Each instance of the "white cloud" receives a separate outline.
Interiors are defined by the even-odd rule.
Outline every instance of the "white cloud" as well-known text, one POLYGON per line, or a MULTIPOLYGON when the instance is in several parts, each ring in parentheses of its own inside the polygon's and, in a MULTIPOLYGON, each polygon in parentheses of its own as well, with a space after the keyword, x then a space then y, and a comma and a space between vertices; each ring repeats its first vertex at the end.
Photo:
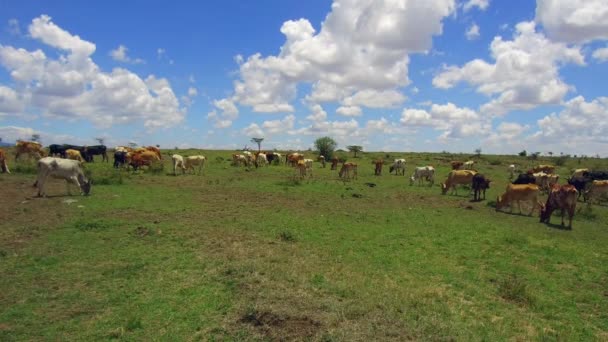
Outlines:
POLYGON ((295 120, 295 116, 291 114, 285 117, 285 118, 281 120, 277 120, 265 121, 263 122, 262 126, 267 132, 271 134, 280 133, 285 133, 290 130, 294 128, 295 120))
POLYGON ((255 123, 251 123, 250 125, 242 130, 242 134, 248 137, 264 137, 264 133, 262 129, 255 123))
POLYGON ((608 61, 608 47, 603 47, 605 48, 599 48, 594 51, 592 55, 592 57, 600 62, 604 62, 608 61))
POLYGON ((198 94, 198 90, 194 87, 189 87, 188 89, 188 93, 187 93, 189 97, 196 97, 198 94))
POLYGON ((461 108, 449 102, 444 105, 433 104, 429 110, 415 109, 411 109, 407 108, 403 110, 400 121, 402 125, 413 128, 420 127, 431 127, 437 130, 443 131, 441 139, 469 137, 476 135, 483 135, 489 130, 489 120, 482 118, 477 112, 465 107, 461 108))
POLYGON ((264 57, 259 53, 246 58, 238 55, 235 59, 239 66, 239 77, 234 86, 234 101, 242 105, 251 106, 255 112, 293 112, 290 102, 295 99, 297 84, 302 83, 312 83, 314 89, 305 98, 311 103, 338 101, 347 106, 394 107, 406 98, 396 90, 410 83, 408 76, 409 53, 426 52, 431 48, 433 36, 442 33, 442 19, 454 12, 455 0, 401 1, 380 2, 369 0, 343 0, 334 2, 318 33, 307 19, 285 21, 281 28, 286 40, 278 55, 264 57), (390 95, 384 99, 378 97, 366 98, 362 95, 373 93, 380 95, 390 95), (354 103, 346 103, 347 98, 354 103))
POLYGON ((479 8, 478 9, 483 11, 487 9, 489 5, 489 0, 468 0, 463 6, 463 10, 466 12, 475 7, 479 8))
POLYGON ((537 0, 536 15, 536 21, 542 24, 550 38, 571 43, 582 43, 594 40, 608 40, 608 1, 604 0, 537 0))
POLYGON ((463 81, 477 87, 477 91, 492 98, 490 102, 482 106, 481 111, 495 115, 501 115, 513 109, 530 109, 540 105, 560 103, 570 88, 559 77, 558 66, 567 63, 573 63, 584 66, 584 57, 578 47, 569 47, 562 43, 556 43, 549 41, 542 33, 537 33, 533 22, 524 22, 517 24, 514 39, 510 41, 496 36, 491 44, 491 55, 495 60, 495 64, 490 64, 477 58, 461 67, 452 66, 444 67, 443 71, 433 79, 433 86, 440 88, 452 88, 459 82, 463 81))
POLYGON ((55 134, 37 130, 29 127, 9 126, 2 126, 0 129, 0 137, 2 137, 3 142, 11 143, 21 139, 22 140, 29 140, 34 133, 40 135, 40 140, 44 145, 53 144, 61 144, 65 143, 80 144, 84 145, 91 142, 80 138, 64 134, 55 134))
POLYGON ((141 58, 132 59, 129 57, 127 55, 128 48, 127 47, 123 45, 119 45, 116 49, 110 51, 109 55, 115 60, 118 61, 127 63, 140 64, 144 63, 144 60, 140 59, 141 58))
POLYGON ((0 119, 3 115, 20 114, 24 111, 24 101, 17 92, 10 88, 0 85, 0 119))
POLYGON ((474 40, 478 38, 479 38, 480 34, 479 27, 476 23, 474 23, 466 30, 465 35, 468 40, 474 40))
POLYGON ((337 107, 336 113, 345 116, 361 116, 362 112, 361 108, 357 106, 342 106, 338 108, 337 107))
POLYGON ((18 20, 14 18, 8 20, 8 32, 12 35, 16 36, 21 35, 21 31, 18 20))
POLYGON ((486 146, 491 147, 497 151, 504 153, 512 153, 522 148, 526 148, 523 134, 530 129, 530 125, 524 125, 514 122, 501 122, 495 131, 488 135, 488 137, 483 141, 483 145, 486 146))
POLYGON ((167 80, 150 75, 144 80, 135 74, 123 68, 116 68, 109 73, 102 72, 90 57, 95 50, 95 45, 67 32, 54 24, 49 16, 43 15, 34 19, 29 27, 31 36, 50 46, 68 52, 56 59, 48 58, 41 50, 29 51, 23 49, 0 45, 0 63, 9 73, 16 86, 12 89, 23 102, 24 107, 41 111, 44 116, 71 120, 86 119, 101 127, 108 127, 112 125, 133 122, 139 122, 147 128, 167 127, 180 123, 186 115, 167 80))

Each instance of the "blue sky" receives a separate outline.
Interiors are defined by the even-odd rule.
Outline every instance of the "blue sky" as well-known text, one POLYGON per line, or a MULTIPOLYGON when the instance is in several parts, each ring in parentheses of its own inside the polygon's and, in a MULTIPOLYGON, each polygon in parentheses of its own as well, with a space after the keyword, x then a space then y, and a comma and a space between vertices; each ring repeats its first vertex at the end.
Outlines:
POLYGON ((94 137, 104 137, 108 146, 128 144, 235 149, 250 144, 250 137, 265 137, 264 148, 307 149, 318 136, 330 135, 342 146, 354 144, 375 151, 433 151, 470 152, 479 147, 486 153, 515 153, 522 150, 608 156, 608 99, 603 82, 608 76, 608 2, 601 0, 558 0, 518 1, 476 0, 380 1, 362 0, 334 1, 239 1, 171 3, 163 1, 95 2, 69 1, 4 1, 0 2, 0 135, 6 142, 40 133, 43 143, 95 144, 94 137))

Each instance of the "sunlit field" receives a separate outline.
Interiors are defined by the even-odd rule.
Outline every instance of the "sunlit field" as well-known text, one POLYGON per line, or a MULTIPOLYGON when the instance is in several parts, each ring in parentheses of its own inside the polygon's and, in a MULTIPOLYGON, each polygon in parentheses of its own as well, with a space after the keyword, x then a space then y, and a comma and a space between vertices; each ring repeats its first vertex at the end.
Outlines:
POLYGON ((336 172, 315 162, 313 176, 296 180, 293 169, 283 164, 251 169, 230 166, 231 151, 179 150, 180 155, 204 154, 209 159, 202 175, 174 175, 170 162, 171 151, 163 151, 164 166, 136 172, 113 169, 111 161, 85 164, 94 186, 89 197, 66 195, 65 181, 50 181, 46 198, 36 198, 34 161, 9 162, 12 174, 0 174, 0 341, 46 340, 295 340, 328 341, 410 340, 560 340, 565 341, 608 340, 608 204, 605 200, 591 204, 579 202, 571 231, 563 228, 557 211, 549 225, 539 223, 538 211, 528 217, 529 207, 524 205, 523 214, 495 211, 496 198, 508 183, 507 165, 514 163, 522 170, 538 164, 557 164, 562 185, 574 168, 608 169, 608 159, 546 158, 534 160, 516 156, 475 156, 477 170, 493 180, 485 201, 472 202, 468 188, 459 188, 458 195, 441 195, 440 184, 449 172, 449 160, 468 160, 473 156, 423 153, 362 153, 358 159, 342 152, 343 157, 358 164, 358 180, 341 181, 336 172), (386 164, 382 176, 374 176, 373 158, 406 158, 406 176, 390 175, 386 164), (437 170, 435 186, 408 185, 414 166, 433 165, 437 170))

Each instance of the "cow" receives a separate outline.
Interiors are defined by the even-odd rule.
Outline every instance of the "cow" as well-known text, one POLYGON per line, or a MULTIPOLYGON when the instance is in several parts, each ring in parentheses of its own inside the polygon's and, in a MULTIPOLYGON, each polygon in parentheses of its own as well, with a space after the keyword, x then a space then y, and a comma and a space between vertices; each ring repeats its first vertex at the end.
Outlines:
POLYGON ((350 162, 346 163, 345 161, 342 166, 339 172, 339 177, 346 180, 347 179, 352 179, 350 178, 356 179, 357 177, 357 164, 350 162))
POLYGON ((457 196, 457 192, 456 185, 471 185, 473 176, 478 173, 471 170, 452 170, 449 174, 446 182, 441 185, 442 189, 442 193, 444 196, 451 187, 453 194, 454 192, 457 196))
POLYGON ((196 174, 197 172, 194 167, 198 165, 198 174, 202 174, 202 172, 206 162, 206 157, 201 155, 197 155, 193 156, 189 156, 185 158, 185 167, 186 171, 191 170, 192 170, 192 172, 196 174))
POLYGON ((40 143, 32 141, 26 141, 18 140, 15 145, 16 149, 15 156, 16 161, 21 155, 26 154, 30 157, 34 156, 37 159, 39 159, 46 156, 46 154, 42 148, 42 146, 40 143))
POLYGON ((384 162, 383 159, 378 159, 374 161, 372 161, 372 165, 373 163, 375 167, 374 174, 374 175, 379 176, 381 175, 384 162))
POLYGON ((521 201, 532 201, 533 205, 532 209, 529 215, 531 216, 535 208, 541 208, 542 204, 538 201, 538 197, 540 193, 540 188, 535 184, 508 184, 505 193, 497 197, 496 206, 496 211, 498 211, 504 207, 508 205, 510 206, 510 212, 513 213, 513 207, 512 203, 517 202, 519 211, 521 215, 521 201))
POLYGON ((107 153, 107 147, 104 145, 95 145, 91 146, 87 146, 86 149, 86 156, 82 156, 87 159, 87 162, 93 162, 95 158, 92 158, 96 155, 101 155, 102 157, 102 161, 103 161, 107 162, 109 159, 107 153))
POLYGON ((280 156, 276 155, 278 154, 274 152, 267 152, 265 153, 267 160, 268 164, 271 165, 274 163, 277 158, 280 159, 280 156))
POLYGON ((134 149, 130 147, 122 146, 118 146, 113 150, 116 152, 134 152, 134 149))
MULTIPOLYGON (((274 156, 274 160, 273 160, 275 165, 280 165, 281 161, 282 155, 279 153, 274 152, 273 154, 274 156)), ((269 161, 270 163, 270 160, 269 161)))
POLYGON ((540 222, 549 224, 551 215, 555 209, 561 209, 562 226, 564 226, 564 212, 568 210, 569 223, 568 228, 572 230, 572 221, 575 211, 577 199, 577 194, 578 192, 574 186, 570 185, 563 185, 555 184, 551 189, 545 205, 541 205, 540 222))
POLYGON ((6 173, 10 174, 10 171, 7 164, 6 159, 7 159, 6 156, 5 152, 1 149, 0 150, 0 169, 1 173, 6 173))
POLYGON ((174 175, 178 174, 177 173, 177 168, 180 168, 183 175, 185 172, 184 159, 181 155, 175 154, 174 154, 170 157, 172 158, 173 170, 174 175))
POLYGON ((604 195, 608 194, 608 180, 593 180, 590 185, 589 190, 586 191, 584 197, 585 201, 590 200, 597 198, 599 201, 599 198, 603 195, 604 195))
POLYGON ((233 154, 232 157, 232 165, 235 166, 247 165, 247 161, 245 155, 239 154, 233 154))
POLYGON ((294 166, 294 177, 297 178, 301 179, 305 178, 306 174, 306 165, 304 161, 305 160, 298 160, 296 164, 294 166))
MULTIPOLYGON (((140 153, 132 153, 130 156, 130 165, 133 167, 134 171, 143 166, 151 166, 153 162, 161 161, 157 154, 153 151, 145 151, 140 153)), ((126 157, 129 158, 129 153, 126 157)))
POLYGON ((304 155, 303 155, 299 153, 291 153, 286 155, 286 165, 289 164, 290 166, 294 166, 298 163, 297 162, 304 159, 304 155))
POLYGON ((536 179, 532 174, 528 173, 520 173, 516 179, 516 180, 511 183, 513 184, 536 184, 536 179))
POLYGON ((475 162, 476 161, 470 160, 466 162, 462 165, 462 167, 463 169, 468 170, 473 170, 473 169, 475 162))
POLYGON ((558 182, 559 178, 559 175, 549 174, 548 174, 544 172, 536 172, 538 173, 533 173, 532 175, 535 179, 535 184, 539 185, 542 191, 548 192, 551 187, 558 182))
POLYGON ((325 156, 321 155, 319 155, 317 159, 320 162, 322 166, 322 168, 325 168, 326 166, 326 161, 325 156))
POLYGON ((161 152, 159 148, 155 146, 148 146, 144 148, 146 149, 145 150, 153 152, 158 156, 158 160, 163 160, 161 152))
POLYGON ((551 165, 539 165, 537 166, 532 168, 532 172, 536 173, 539 172, 544 172, 548 174, 554 174, 555 170, 555 166, 551 165))
POLYGON ((513 179, 514 177, 516 166, 514 164, 510 164, 507 170, 509 174, 509 180, 513 179))
POLYGON ((586 168, 581 168, 583 169, 575 169, 572 174, 570 178, 571 179, 580 179, 584 177, 584 173, 589 172, 590 170, 586 168))
POLYGON ((91 183, 84 174, 81 162, 74 160, 51 157, 44 157, 38 161, 38 175, 35 185, 38 189, 38 197, 42 197, 46 196, 45 188, 46 182, 49 177, 64 179, 67 181, 67 186, 68 194, 71 194, 69 186, 70 183, 77 185, 84 195, 89 195, 91 188, 91 183))
POLYGON ((80 151, 72 149, 67 149, 65 152, 65 154, 67 159, 76 160, 82 162, 84 162, 85 161, 80 152, 80 151))
POLYGON ((255 164, 256 168, 262 165, 266 166, 268 165, 268 161, 267 156, 265 153, 260 153, 262 152, 258 153, 255 160, 255 164))
POLYGON ((583 176, 591 180, 608 180, 608 171, 589 171, 583 173, 583 176))
POLYGON ((394 171, 395 171, 395 175, 399 175, 400 173, 403 175, 405 175, 405 170, 406 160, 404 159, 395 159, 393 163, 389 168, 389 173, 391 173, 394 171))
POLYGON ((473 176, 472 181, 472 188, 474 192, 474 201, 481 201, 481 195, 483 192, 483 198, 485 201, 486 197, 486 190, 490 188, 490 186, 491 180, 485 177, 484 175, 478 173, 473 176))
POLYGON ((460 161, 451 161, 450 163, 452 170, 459 170, 463 166, 464 162, 460 161))
POLYGON ((118 168, 128 163, 128 159, 127 156, 129 152, 123 151, 115 151, 114 154, 114 162, 113 166, 114 168, 118 168))
POLYGON ((434 178, 435 170, 433 166, 425 166, 421 167, 416 167, 414 171, 414 172, 410 178, 410 186, 413 185, 416 180, 418 180, 419 186, 422 185, 423 180, 425 180, 429 182, 429 186, 432 186, 434 183, 434 178))
POLYGON ((339 158, 335 157, 334 156, 331 160, 331 165, 330 170, 332 170, 332 171, 337 169, 337 166, 339 162, 339 158))
POLYGON ((62 157, 63 158, 67 158, 65 154, 65 152, 68 148, 64 145, 52 144, 48 146, 49 150, 49 156, 55 157, 56 156, 62 157))

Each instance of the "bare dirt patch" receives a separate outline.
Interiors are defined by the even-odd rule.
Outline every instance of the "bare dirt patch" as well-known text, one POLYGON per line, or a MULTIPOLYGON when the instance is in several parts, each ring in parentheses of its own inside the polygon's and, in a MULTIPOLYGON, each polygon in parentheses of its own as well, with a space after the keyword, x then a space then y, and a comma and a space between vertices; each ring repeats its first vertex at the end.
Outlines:
POLYGON ((308 338, 315 336, 321 327, 320 323, 308 317, 296 317, 285 314, 273 313, 275 312, 251 310, 243 315, 238 323, 243 323, 251 326, 262 335, 273 340, 298 340, 308 338))

